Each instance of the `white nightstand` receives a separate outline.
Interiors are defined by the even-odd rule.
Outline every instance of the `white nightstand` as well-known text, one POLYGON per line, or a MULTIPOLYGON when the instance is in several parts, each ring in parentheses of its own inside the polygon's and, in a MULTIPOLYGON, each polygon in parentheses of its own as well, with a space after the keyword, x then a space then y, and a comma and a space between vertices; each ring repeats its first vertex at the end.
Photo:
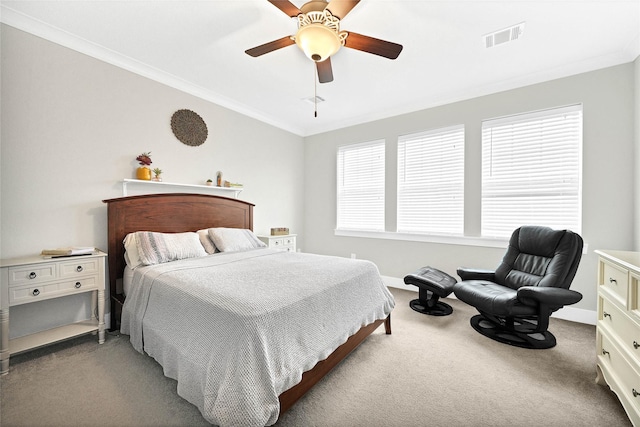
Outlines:
POLYGON ((296 236, 298 235, 292 234, 287 235, 262 235, 257 237, 266 244, 269 248, 281 250, 285 251, 296 252, 296 236))
POLYGON ((46 259, 41 256, 35 256, 0 260, 0 375, 8 372, 10 355, 80 335, 97 331, 99 344, 104 343, 105 337, 104 317, 105 265, 106 253, 99 251, 90 255, 46 259), (92 313, 96 313, 96 318, 78 322, 9 340, 9 307, 76 294, 92 291, 92 313))

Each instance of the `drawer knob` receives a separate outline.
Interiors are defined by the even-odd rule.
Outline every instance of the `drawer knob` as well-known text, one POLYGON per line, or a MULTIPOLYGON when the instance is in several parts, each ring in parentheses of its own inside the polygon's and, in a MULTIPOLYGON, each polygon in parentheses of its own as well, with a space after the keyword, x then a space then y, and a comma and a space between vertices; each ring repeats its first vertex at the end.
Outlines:
POLYGON ((606 312, 603 312, 603 317, 606 318, 606 317, 613 318, 610 316, 612 315, 606 312))
POLYGON ((38 275, 34 272, 31 272, 29 275, 29 279, 35 279, 37 276, 38 275))
POLYGON ((609 278, 609 282, 611 283, 615 283, 617 286, 617 280, 612 278, 609 278))
POLYGON ((633 343, 633 347, 636 349, 638 349, 640 346, 640 344, 636 341, 634 339, 633 343))
POLYGON ((78 289, 81 287, 81 282, 76 282, 75 284, 75 288, 78 289))
POLYGON ((38 296, 40 294, 40 290, 38 289, 34 289, 32 292, 33 296, 38 296))
POLYGON ((608 355, 611 353, 609 352, 604 349, 602 351, 603 356, 604 355, 608 355))
POLYGON ((83 271, 83 267, 81 266, 77 266, 76 269, 77 272, 81 272, 83 271))
POLYGON ((634 387, 632 390, 632 393, 635 398, 636 397, 639 395, 640 395, 640 393, 638 393, 635 389, 634 387))

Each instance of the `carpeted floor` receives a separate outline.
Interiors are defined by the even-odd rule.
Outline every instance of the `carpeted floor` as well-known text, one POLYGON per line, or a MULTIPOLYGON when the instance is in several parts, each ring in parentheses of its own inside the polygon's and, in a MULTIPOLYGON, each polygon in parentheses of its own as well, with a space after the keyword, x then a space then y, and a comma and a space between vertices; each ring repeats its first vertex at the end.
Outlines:
MULTIPOLYGON (((432 317, 413 312, 407 302, 417 296, 415 292, 392 288, 397 304, 392 316, 393 335, 387 336, 381 327, 279 420, 277 426, 581 426, 594 425, 625 426, 630 424, 619 402, 609 389, 595 384, 595 327, 552 319, 550 329, 558 338, 558 346, 548 350, 525 350, 494 342, 475 332, 468 324, 474 309, 457 300, 447 300, 454 308, 453 314, 445 317, 432 317)), ((108 335, 106 344, 98 345, 94 337, 89 335, 11 358, 10 374, 0 379, 0 426, 189 426, 208 425, 194 406, 176 395, 176 382, 163 376, 161 367, 152 359, 133 350, 126 336, 108 335)))

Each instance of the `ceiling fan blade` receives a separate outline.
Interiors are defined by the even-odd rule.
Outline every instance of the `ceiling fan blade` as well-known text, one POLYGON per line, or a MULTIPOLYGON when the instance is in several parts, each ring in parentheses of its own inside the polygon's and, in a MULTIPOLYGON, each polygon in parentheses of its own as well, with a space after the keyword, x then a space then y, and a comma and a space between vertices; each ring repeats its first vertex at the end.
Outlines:
POLYGON ((342 19, 358 4, 360 0, 331 0, 326 8, 330 11, 332 15, 341 19, 342 19))
POLYGON ((370 53, 391 59, 396 59, 404 47, 402 45, 351 32, 348 32, 348 35, 345 41, 345 47, 354 49, 370 53))
POLYGON ((291 17, 295 17, 302 13, 299 8, 287 0, 267 0, 272 4, 289 16, 291 17))
POLYGON ((247 50, 244 52, 253 57, 257 57, 262 55, 276 50, 282 48, 295 44, 295 42, 290 36, 286 36, 280 39, 270 42, 261 45, 247 50))
POLYGON ((321 62, 316 62, 316 65, 318 77, 320 83, 327 83, 333 81, 333 75, 330 57, 325 60, 321 62))

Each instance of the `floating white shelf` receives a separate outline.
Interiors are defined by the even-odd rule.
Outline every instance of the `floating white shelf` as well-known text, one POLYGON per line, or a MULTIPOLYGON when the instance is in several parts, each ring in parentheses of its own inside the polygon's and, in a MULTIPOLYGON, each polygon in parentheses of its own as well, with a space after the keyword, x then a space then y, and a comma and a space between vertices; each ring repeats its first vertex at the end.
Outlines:
POLYGON ((243 189, 242 187, 223 187, 203 185, 193 184, 189 184, 173 183, 161 181, 154 181, 131 179, 124 179, 122 183, 122 190, 123 196, 127 196, 127 186, 130 184, 150 186, 167 186, 187 188, 211 191, 211 192, 226 195, 233 192, 234 197, 237 198, 239 194, 243 189))

